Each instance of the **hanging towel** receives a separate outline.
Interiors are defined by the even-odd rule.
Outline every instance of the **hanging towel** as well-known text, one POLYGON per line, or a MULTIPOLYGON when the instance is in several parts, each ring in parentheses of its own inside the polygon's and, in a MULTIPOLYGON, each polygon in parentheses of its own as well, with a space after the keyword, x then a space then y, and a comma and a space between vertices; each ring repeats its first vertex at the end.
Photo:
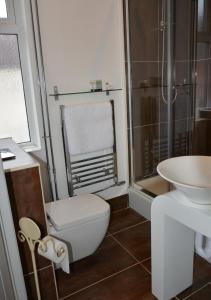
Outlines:
POLYGON ((77 155, 94 152, 107 149, 113 147, 114 141, 113 131, 112 110, 112 106, 110 102, 105 102, 101 103, 94 103, 75 105, 67 106, 63 106, 64 120, 69 151, 70 155, 77 155))

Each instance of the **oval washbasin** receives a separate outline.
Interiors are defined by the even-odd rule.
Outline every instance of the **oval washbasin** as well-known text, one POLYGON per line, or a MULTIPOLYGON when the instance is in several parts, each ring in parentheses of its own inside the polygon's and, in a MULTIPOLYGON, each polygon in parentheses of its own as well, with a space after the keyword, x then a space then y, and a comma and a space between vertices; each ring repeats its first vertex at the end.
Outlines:
POLYGON ((187 198, 195 203, 200 204, 211 204, 211 157, 207 156, 182 156, 168 159, 158 164, 157 169, 158 172, 161 177, 170 182, 179 190, 183 192, 187 197, 187 198))

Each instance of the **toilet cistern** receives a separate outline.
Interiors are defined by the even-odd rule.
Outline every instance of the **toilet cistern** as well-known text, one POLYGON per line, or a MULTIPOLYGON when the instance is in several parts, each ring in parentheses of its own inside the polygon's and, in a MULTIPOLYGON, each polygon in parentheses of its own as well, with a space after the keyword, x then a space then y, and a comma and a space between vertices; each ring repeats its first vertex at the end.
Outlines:
POLYGON ((157 170, 160 176, 166 180, 174 185, 176 189, 180 191, 185 195, 187 199, 197 204, 206 205, 211 205, 211 157, 207 156, 182 156, 168 159, 158 164, 157 170))

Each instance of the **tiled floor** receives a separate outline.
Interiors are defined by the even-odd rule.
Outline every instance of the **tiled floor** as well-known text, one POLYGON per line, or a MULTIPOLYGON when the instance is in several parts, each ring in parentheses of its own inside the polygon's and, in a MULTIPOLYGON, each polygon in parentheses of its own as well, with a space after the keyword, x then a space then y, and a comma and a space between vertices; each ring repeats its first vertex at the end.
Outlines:
MULTIPOLYGON (((103 242, 94 255, 77 262, 72 265, 71 276, 59 270, 56 271, 56 275, 58 286, 59 299, 76 300, 147 300, 155 299, 151 293, 151 270, 150 247, 150 222, 145 219, 127 206, 127 197, 121 197, 110 202, 112 213, 108 233, 103 242)), ((176 299, 203 300, 211 300, 211 265, 196 255, 194 269, 194 285, 176 297, 176 299)))

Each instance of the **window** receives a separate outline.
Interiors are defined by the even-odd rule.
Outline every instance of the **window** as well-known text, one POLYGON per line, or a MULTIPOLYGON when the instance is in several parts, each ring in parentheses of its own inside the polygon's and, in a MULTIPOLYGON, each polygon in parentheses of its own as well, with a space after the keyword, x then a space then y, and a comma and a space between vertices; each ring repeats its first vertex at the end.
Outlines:
POLYGON ((1 51, 0 60, 0 106, 1 107, 0 114, 0 137, 5 137, 12 136, 17 143, 28 142, 30 141, 28 123, 26 110, 24 90, 21 70, 19 53, 18 44, 18 39, 17 35, 0 35, 0 47, 1 51))
POLYGON ((0 18, 7 18, 7 9, 5 0, 0 0, 0 18))
POLYGON ((30 1, 26 0, 25 1, 15 0, 0 0, 0 109, 0 138, 8 137, 12 137, 14 141, 26 147, 32 146, 39 147, 39 138, 36 111, 36 103, 35 99, 39 98, 39 93, 37 83, 37 69, 35 55, 35 49, 30 11, 30 1))

